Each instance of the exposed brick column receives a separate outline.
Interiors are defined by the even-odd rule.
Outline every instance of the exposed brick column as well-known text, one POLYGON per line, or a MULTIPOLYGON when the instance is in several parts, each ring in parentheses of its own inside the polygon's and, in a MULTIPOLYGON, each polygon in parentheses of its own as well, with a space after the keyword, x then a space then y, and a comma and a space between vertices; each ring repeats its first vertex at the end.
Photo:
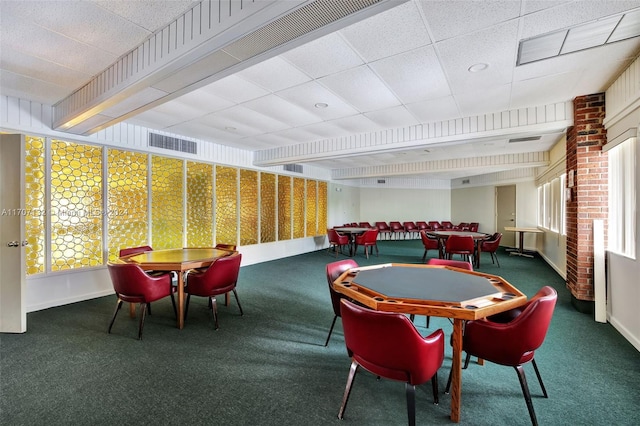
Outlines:
POLYGON ((571 190, 571 200, 566 203, 567 249, 566 261, 567 265, 566 284, 571 291, 573 304, 579 311, 592 312, 594 296, 593 269, 593 219, 601 219, 605 221, 605 233, 608 207, 608 157, 601 149, 606 142, 606 130, 603 124, 605 113, 605 93, 601 93, 574 98, 574 126, 567 130, 567 152, 566 161, 568 186, 570 170, 574 172, 574 186, 571 190))

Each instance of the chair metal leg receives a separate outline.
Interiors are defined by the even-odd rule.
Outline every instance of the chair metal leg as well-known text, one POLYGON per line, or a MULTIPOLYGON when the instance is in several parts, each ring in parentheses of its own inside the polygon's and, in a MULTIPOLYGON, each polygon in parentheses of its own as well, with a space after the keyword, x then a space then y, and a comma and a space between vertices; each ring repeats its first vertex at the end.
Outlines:
POLYGON ((170 295, 174 312, 174 314, 176 317, 177 319, 177 309, 175 299, 173 292, 170 295))
MULTIPOLYGON (((450 370, 447 382, 445 389, 445 394, 449 394, 450 389, 452 381, 452 370, 450 370)), ((471 356, 470 354, 467 354, 465 360, 464 365, 461 369, 467 369, 471 356)))
POLYGON ((432 388, 434 399, 434 404, 437 405, 439 404, 438 389, 438 384, 437 371, 431 379, 432 387, 432 388))
POLYGON ((236 289, 234 287, 233 291, 234 295, 240 311, 240 315, 243 316, 243 311, 240 303, 239 300, 236 289))
POLYGON ((546 389, 544 385, 536 363, 535 359, 532 359, 532 364, 542 390, 544 398, 548 398, 548 395, 546 389))
POLYGON ((406 382, 405 386, 406 392, 407 408, 408 422, 409 426, 415 426, 415 386, 414 386, 406 382))
POLYGON ((493 254, 492 252, 492 256, 496 257, 495 258, 496 264, 497 262, 498 267, 500 267, 499 261, 497 255, 498 254, 494 252, 493 254))
POLYGON ((530 416, 531 420, 533 426, 537 426, 538 425, 528 386, 524 370, 522 365, 517 365, 519 366, 514 367, 518 375, 521 387, 530 416))
POLYGON ((212 308, 213 309, 211 309, 214 321, 215 330, 219 330, 218 317, 217 308, 217 304, 215 296, 211 296, 213 297, 210 297, 212 308))
POLYGON ((148 303, 141 303, 140 306, 140 320, 139 327, 138 340, 142 340, 142 335, 144 324, 145 319, 148 305, 148 303))
POLYGON ((184 318, 186 321, 189 306, 190 298, 190 294, 187 294, 186 302, 185 303, 184 318))
POLYGON ((343 419, 344 413, 345 412, 348 400, 352 387, 355 376, 357 372, 358 366, 359 366, 356 361, 352 361, 343 397, 340 409, 338 415, 338 419, 343 419))
POLYGON ((122 305, 123 301, 119 298, 118 298, 115 310, 112 318, 108 328, 108 334, 110 334, 111 330, 118 312, 120 309, 122 305))
POLYGON ((329 341, 335 324, 337 319, 337 315, 334 315, 334 316, 329 332, 324 345, 325 347, 328 346, 329 341))

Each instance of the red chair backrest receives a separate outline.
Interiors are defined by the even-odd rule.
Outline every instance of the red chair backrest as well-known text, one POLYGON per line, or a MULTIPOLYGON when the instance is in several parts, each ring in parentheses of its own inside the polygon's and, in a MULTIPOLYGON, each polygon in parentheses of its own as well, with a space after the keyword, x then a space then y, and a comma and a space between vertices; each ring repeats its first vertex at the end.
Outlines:
POLYGON ((218 294, 224 289, 224 292, 232 290, 236 286, 239 274, 242 254, 238 253, 216 259, 202 274, 195 274, 187 279, 187 287, 192 294, 203 296, 218 294))
POLYGON ((150 246, 146 245, 146 246, 133 247, 120 249, 119 253, 119 257, 122 257, 135 254, 142 253, 147 251, 151 251, 153 250, 150 246))
POLYGON ((502 235, 502 233, 495 233, 494 235, 487 240, 483 241, 481 244, 481 250, 486 252, 490 252, 495 251, 498 249, 499 245, 502 235))
POLYGON ((403 228, 400 222, 396 221, 393 221, 389 223, 390 228, 394 231, 397 230, 402 230, 403 228))
POLYGON ((169 274, 157 276, 151 276, 147 274, 137 265, 133 263, 113 263, 109 262, 107 265, 114 290, 119 297, 126 302, 139 303, 146 303, 154 301, 169 295, 171 291, 171 279, 169 274))
POLYGON ((376 222, 375 225, 376 228, 381 231, 384 230, 388 230, 390 229, 388 224, 385 222, 376 222))
POLYGON ((437 221, 429 221, 428 223, 430 227, 434 230, 437 230, 442 228, 442 225, 437 221))
POLYGON ((235 251, 236 249, 236 245, 232 244, 226 244, 218 243, 220 244, 216 244, 215 248, 217 249, 230 250, 235 251))
POLYGON ((422 337, 408 318, 404 314, 378 311, 358 306, 346 300, 341 300, 341 311, 345 342, 348 354, 366 369, 382 377, 403 381, 415 385, 423 383, 430 379, 442 364, 444 356, 444 335, 441 328, 426 338, 422 337))
POLYGON ((429 238, 424 230, 420 230, 420 235, 423 245, 425 249, 438 249, 438 243, 437 239, 431 238, 429 238))
POLYGON ((379 232, 377 229, 367 230, 363 235, 364 235, 364 243, 367 244, 376 244, 377 239, 379 232))
POLYGON ((469 262, 457 260, 441 259, 437 258, 433 258, 428 260, 427 264, 430 265, 445 266, 449 266, 468 270, 473 271, 473 265, 469 262))
POLYGON ((326 275, 335 316, 341 316, 340 307, 340 300, 345 297, 333 289, 332 284, 338 277, 348 269, 357 268, 358 266, 357 262, 352 259, 346 259, 326 264, 326 275))
POLYGON ((445 251, 450 252, 457 252, 462 251, 469 252, 473 253, 475 246, 474 240, 472 236, 452 235, 447 238, 445 245, 445 251))
POLYGON ((469 231, 474 232, 478 232, 479 224, 480 223, 474 222, 473 222, 469 224, 469 231))
POLYGON ((452 229, 453 227, 453 226, 452 222, 448 221, 442 221, 441 224, 444 229, 452 229))

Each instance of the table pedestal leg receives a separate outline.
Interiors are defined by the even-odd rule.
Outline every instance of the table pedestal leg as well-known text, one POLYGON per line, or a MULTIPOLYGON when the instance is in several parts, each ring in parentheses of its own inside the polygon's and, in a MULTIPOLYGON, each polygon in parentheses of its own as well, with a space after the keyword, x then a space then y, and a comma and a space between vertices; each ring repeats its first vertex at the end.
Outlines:
POLYGON ((452 373, 451 396, 451 420, 456 423, 460 421, 461 397, 462 349, 463 323, 463 319, 454 319, 452 340, 453 350, 452 368, 451 375, 452 373))

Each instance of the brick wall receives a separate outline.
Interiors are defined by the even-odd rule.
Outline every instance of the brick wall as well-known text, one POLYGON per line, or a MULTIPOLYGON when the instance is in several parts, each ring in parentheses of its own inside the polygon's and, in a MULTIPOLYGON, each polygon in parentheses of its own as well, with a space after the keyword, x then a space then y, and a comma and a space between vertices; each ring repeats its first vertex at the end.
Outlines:
POLYGON ((603 125, 605 114, 605 93, 600 93, 574 98, 574 126, 567 130, 567 185, 569 185, 569 172, 574 170, 574 186, 571 190, 571 200, 566 203, 567 249, 567 266, 566 283, 574 298, 580 301, 594 301, 593 276, 593 219, 604 219, 606 228, 608 201, 608 165, 606 153, 601 150, 606 141, 606 130, 603 125))

